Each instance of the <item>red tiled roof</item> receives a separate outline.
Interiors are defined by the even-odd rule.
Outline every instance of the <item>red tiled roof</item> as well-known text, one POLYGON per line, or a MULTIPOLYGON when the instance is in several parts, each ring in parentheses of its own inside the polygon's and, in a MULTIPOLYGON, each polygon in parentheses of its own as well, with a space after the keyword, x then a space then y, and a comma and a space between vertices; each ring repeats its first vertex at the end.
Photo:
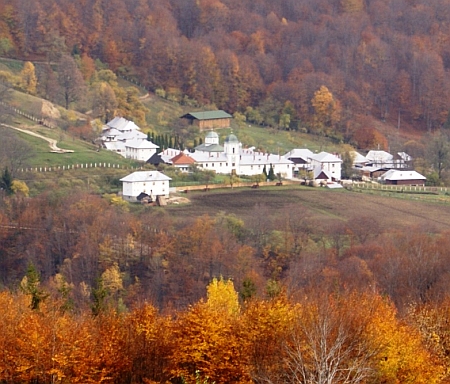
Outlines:
POLYGON ((173 165, 179 165, 190 164, 194 164, 195 162, 195 160, 182 152, 179 153, 179 154, 171 159, 173 165))

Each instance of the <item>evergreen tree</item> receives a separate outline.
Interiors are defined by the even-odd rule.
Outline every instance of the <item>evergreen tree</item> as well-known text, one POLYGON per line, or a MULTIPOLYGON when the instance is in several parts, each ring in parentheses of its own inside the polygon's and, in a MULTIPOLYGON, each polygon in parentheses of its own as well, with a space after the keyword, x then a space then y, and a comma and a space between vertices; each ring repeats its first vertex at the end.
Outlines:
POLYGON ((272 165, 271 164, 269 171, 268 177, 270 181, 276 180, 274 179, 276 178, 275 175, 274 170, 272 165))
POLYGON ((26 276, 22 279, 21 284, 21 288, 24 293, 31 296, 31 300, 30 307, 33 310, 38 310, 40 304, 48 295, 39 287, 40 283, 40 276, 33 264, 30 264, 27 269, 26 276))
POLYGON ((246 301, 250 299, 256 295, 257 291, 257 289, 255 283, 248 277, 244 279, 243 283, 243 287, 241 292, 240 295, 243 301, 246 301))
POLYGON ((13 178, 11 173, 7 167, 6 167, 3 172, 0 179, 0 188, 4 190, 9 195, 13 193, 12 186, 13 182, 13 178))
POLYGON ((269 179, 268 178, 268 175, 266 167, 266 165, 264 165, 263 171, 264 177, 265 175, 265 180, 269 179))
POLYGON ((101 312, 105 310, 106 306, 106 299, 108 295, 108 292, 104 285, 103 280, 102 278, 98 278, 96 282, 96 287, 92 289, 91 294, 92 294, 93 302, 91 306, 91 308, 93 316, 98 316, 101 312))

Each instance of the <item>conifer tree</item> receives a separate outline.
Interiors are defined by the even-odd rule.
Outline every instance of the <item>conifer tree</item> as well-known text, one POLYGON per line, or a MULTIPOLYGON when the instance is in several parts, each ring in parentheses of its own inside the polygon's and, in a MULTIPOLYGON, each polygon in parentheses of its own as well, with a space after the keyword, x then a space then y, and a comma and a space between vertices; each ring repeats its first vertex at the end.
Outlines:
POLYGON ((8 168, 7 166, 4 170, 0 179, 0 188, 4 190, 5 190, 6 194, 10 195, 13 191, 12 188, 13 178, 11 173, 8 168))
POLYGON ((39 286, 40 284, 40 276, 33 264, 30 264, 27 269, 26 276, 22 279, 21 284, 21 288, 24 293, 31 296, 30 308, 33 310, 39 310, 40 303, 48 296, 39 286))
POLYGON ((274 170, 272 165, 271 164, 269 171, 268 177, 270 181, 276 180, 275 179, 275 175, 274 170))

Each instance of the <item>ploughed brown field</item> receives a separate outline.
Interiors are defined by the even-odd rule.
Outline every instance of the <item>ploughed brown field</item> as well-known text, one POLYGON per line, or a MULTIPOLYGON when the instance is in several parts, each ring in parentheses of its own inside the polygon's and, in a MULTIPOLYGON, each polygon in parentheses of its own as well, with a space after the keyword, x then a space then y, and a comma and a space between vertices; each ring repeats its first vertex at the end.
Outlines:
POLYGON ((450 198, 446 196, 433 196, 434 200, 417 200, 412 196, 405 198, 397 198, 394 193, 383 195, 376 195, 344 190, 331 190, 320 188, 311 188, 284 186, 260 189, 227 189, 204 192, 193 192, 185 195, 191 203, 177 206, 166 206, 167 210, 174 215, 193 216, 209 215, 214 216, 218 213, 234 214, 244 220, 249 218, 261 206, 273 216, 281 214, 287 208, 293 205, 300 205, 308 211, 310 217, 320 221, 347 221, 357 217, 374 217, 384 230, 403 230, 409 228, 421 228, 425 231, 429 232, 450 230, 450 198))

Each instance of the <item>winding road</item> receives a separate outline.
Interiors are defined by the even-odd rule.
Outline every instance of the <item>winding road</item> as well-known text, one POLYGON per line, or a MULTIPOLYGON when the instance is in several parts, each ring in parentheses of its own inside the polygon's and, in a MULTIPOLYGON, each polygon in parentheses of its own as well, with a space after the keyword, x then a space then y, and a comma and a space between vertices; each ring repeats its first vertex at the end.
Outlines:
POLYGON ((15 127, 5 124, 0 124, 3 126, 22 132, 29 135, 37 137, 46 141, 49 143, 50 151, 50 152, 55 153, 73 153, 74 151, 72 150, 62 149, 57 146, 57 141, 46 137, 31 131, 15 127))

